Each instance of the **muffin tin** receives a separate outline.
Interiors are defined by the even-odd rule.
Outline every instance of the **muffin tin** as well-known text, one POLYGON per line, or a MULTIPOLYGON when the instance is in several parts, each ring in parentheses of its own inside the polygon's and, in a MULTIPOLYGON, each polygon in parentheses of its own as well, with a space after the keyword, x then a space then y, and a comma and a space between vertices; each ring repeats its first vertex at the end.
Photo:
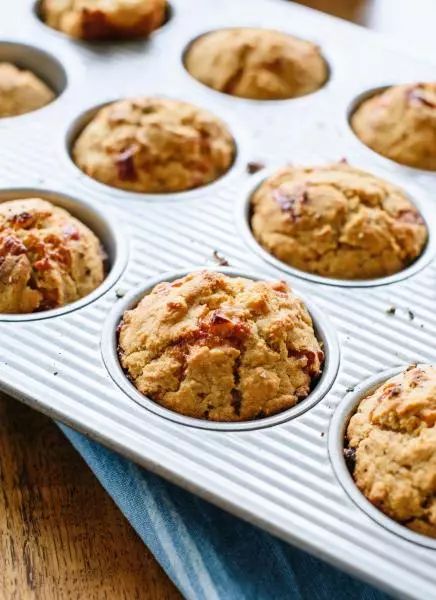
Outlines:
MULTIPOLYGON (((348 126, 348 109, 360 94, 389 84, 433 78, 434 67, 394 48, 378 35, 283 0, 202 0, 172 0, 172 19, 148 40, 110 44, 77 42, 42 25, 35 15, 32 1, 18 0, 0 5, 0 41, 22 45, 21 65, 30 66, 40 50, 63 66, 66 88, 51 106, 21 117, 0 120, 0 201, 19 193, 50 193, 53 202, 68 202, 72 212, 90 224, 112 250, 112 271, 96 293, 64 310, 23 316, 0 316, 0 387, 20 400, 80 430, 165 477, 323 559, 404 598, 427 599, 436 597, 436 555, 432 544, 405 534, 381 517, 376 519, 349 489, 345 490, 337 462, 340 451, 339 433, 349 414, 346 393, 354 388, 353 404, 364 392, 366 379, 413 362, 436 363, 435 335, 436 267, 434 252, 436 174, 403 167, 375 154, 358 141, 348 126), (216 253, 228 260, 234 272, 288 280, 296 291, 320 308, 312 311, 319 332, 318 314, 339 337, 340 363, 334 340, 326 346, 327 359, 340 370, 326 368, 328 386, 316 388, 307 402, 269 422, 206 427, 195 424, 133 400, 131 391, 114 381, 114 326, 123 309, 155 282, 195 268, 216 266, 216 253), (246 166, 249 161, 261 162, 273 169, 288 163, 315 164, 343 158, 404 187, 423 212, 431 234, 424 256, 406 272, 383 281, 365 282, 364 287, 352 282, 333 282, 305 276, 268 259, 251 244, 246 225, 247 194, 267 174, 248 175, 246 166), (210 110, 229 124, 238 147, 237 160, 227 175, 210 186, 179 194, 153 196, 118 191, 91 180, 72 164, 67 148, 84 112, 111 100, 138 94, 164 96, 185 100, 210 110), (228 26, 260 26, 277 29, 319 43, 330 66, 330 80, 319 92, 295 100, 257 101, 234 98, 210 90, 192 78, 183 68, 182 54, 192 40, 206 31, 228 26), (330 422, 336 406, 341 407, 331 427, 330 422)), ((50 61, 41 66, 47 80, 53 75, 50 61)))

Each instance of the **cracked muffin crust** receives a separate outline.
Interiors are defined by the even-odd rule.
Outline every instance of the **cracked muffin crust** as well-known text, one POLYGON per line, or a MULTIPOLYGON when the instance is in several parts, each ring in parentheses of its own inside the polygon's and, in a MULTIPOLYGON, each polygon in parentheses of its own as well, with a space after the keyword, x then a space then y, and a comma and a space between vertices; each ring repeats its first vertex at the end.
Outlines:
POLYGON ((160 283, 140 301, 137 307, 125 313, 119 327, 119 359, 127 375, 139 391, 164 407, 188 416, 216 421, 243 421, 269 416, 291 407, 309 394, 311 387, 321 373, 324 356, 314 332, 312 321, 303 304, 283 281, 269 282, 257 281, 201 270, 169 283, 160 283))
POLYGON ((314 92, 325 84, 328 77, 328 67, 317 46, 307 41, 274 30, 247 28, 225 29, 208 33, 195 40, 187 50, 185 58, 185 67, 192 76, 207 86, 224 93, 244 98, 263 100, 275 100, 298 97, 314 92))
POLYGON ((252 196, 252 210, 251 225, 254 236, 264 249, 286 264, 306 272, 332 278, 358 280, 387 276, 405 268, 421 254, 427 239, 427 228, 420 214, 402 189, 372 175, 352 167, 344 162, 318 167, 286 167, 262 183, 252 196))
POLYGON ((348 454, 352 453, 354 460, 353 477, 358 487, 368 500, 388 516, 416 532, 432 537, 436 536, 436 366, 412 366, 404 372, 390 379, 361 401, 357 411, 351 419, 347 430, 348 454))
POLYGON ((164 193, 184 191, 208 184, 222 176, 232 165, 235 155, 235 145, 230 132, 222 121, 207 111, 181 101, 157 98, 135 98, 118 101, 102 108, 78 136, 72 151, 74 161, 86 174, 107 185, 131 191, 147 193, 164 193))
POLYGON ((31 198, 0 203, 0 313, 28 313, 57 308, 79 299, 90 293, 104 280, 104 253, 96 236, 86 226, 63 209, 39 198, 31 198))
POLYGON ((362 142, 377 153, 401 164, 426 170, 436 170, 436 83, 417 83, 419 84, 394 86, 362 102, 351 117, 351 126, 355 133, 362 142))
POLYGON ((54 100, 55 94, 46 84, 33 73, 29 71, 21 69, 12 64, 8 63, 0 62, 0 118, 17 116, 34 111, 45 106, 54 100))
POLYGON ((49 26, 73 37, 91 41, 96 40, 129 39, 147 36, 165 21, 166 0, 42 0, 41 13, 44 22, 49 26))

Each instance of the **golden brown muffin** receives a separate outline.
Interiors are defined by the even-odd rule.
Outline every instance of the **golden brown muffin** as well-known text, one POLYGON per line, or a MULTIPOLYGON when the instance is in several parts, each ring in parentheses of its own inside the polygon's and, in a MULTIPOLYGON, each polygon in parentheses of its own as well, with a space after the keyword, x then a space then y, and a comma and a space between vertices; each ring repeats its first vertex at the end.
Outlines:
POLYGON ((73 148, 73 158, 77 165, 88 175, 107 185, 136 192, 154 193, 177 192, 199 187, 214 181, 226 172, 234 161, 235 147, 232 136, 223 122, 209 112, 180 101, 155 98, 136 98, 116 102, 101 109, 77 138, 73 148))
POLYGON ((185 56, 185 66, 190 74, 204 84, 218 91, 238 97, 262 100, 274 100, 299 97, 315 91, 324 85, 328 77, 328 67, 317 46, 311 43, 277 31, 264 29, 241 28, 219 30, 204 35, 192 43, 185 56))
POLYGON ((29 71, 20 69, 13 64, 0 62, 0 118, 16 116, 31 112, 43 107, 54 100, 55 96, 54 92, 40 79, 33 73, 29 71))
POLYGON ((42 0, 41 13, 43 19, 48 26, 61 31, 73 37, 91 41, 96 40, 126 39, 146 36, 156 29, 165 21, 166 0, 42 0))
POLYGON ((355 415, 351 418, 347 431, 348 447, 345 451, 357 485, 370 502, 390 517, 411 529, 428 536, 436 538, 436 366, 413 366, 404 372, 390 379, 362 400, 355 415))
POLYGON ((422 83, 420 84, 395 86, 364 101, 356 110, 351 119, 352 128, 362 142, 376 152, 392 160, 405 165, 426 170, 436 170, 436 83, 422 83))
POLYGON ((288 167, 280 171, 261 184, 252 197, 252 216, 251 223, 254 236, 265 249, 286 264, 306 272, 332 278, 360 280, 386 276, 402 270, 421 254, 427 239, 427 229, 420 214, 402 189, 372 175, 341 162, 320 167, 288 167))
POLYGON ((65 210, 39 198, 16 200, 0 203, 0 313, 28 313, 61 307, 85 296, 94 290, 104 279, 104 254, 98 239, 85 225, 72 216, 65 210))
POLYGON ((324 356, 314 332, 311 319, 302 302, 294 295, 285 282, 261 282, 202 270, 170 283, 161 283, 142 299, 136 308, 125 313, 119 329, 119 355, 122 366, 138 390, 166 408, 196 418, 217 421, 240 421, 269 416, 293 406, 308 395, 312 385, 321 372, 324 356))

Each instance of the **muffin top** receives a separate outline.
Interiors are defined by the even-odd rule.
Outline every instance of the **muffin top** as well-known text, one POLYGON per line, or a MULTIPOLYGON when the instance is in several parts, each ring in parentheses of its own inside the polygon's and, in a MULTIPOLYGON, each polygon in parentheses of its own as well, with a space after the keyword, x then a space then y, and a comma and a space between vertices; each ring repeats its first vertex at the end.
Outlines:
POLYGON ((372 175, 341 162, 320 167, 288 167, 278 172, 261 184, 252 196, 252 216, 251 223, 254 236, 265 249, 286 264, 306 272, 332 278, 360 280, 386 276, 402 270, 421 254, 427 239, 427 230, 421 215, 402 189, 372 175))
POLYGON ((70 215, 67 211, 39 198, 31 198, 0 203, 0 313, 28 313, 61 307, 89 294, 101 283, 104 277, 104 255, 98 239, 85 225, 70 215))
POLYGON ((73 37, 91 41, 93 40, 126 39, 146 36, 161 25, 164 21, 166 0, 42 0, 41 16, 47 25, 63 32, 73 37))
POLYGON ((393 519, 418 532, 436 538, 436 366, 413 366, 404 372, 390 379, 361 402, 356 413, 351 419, 347 430, 348 446, 347 454, 353 453, 355 462, 353 476, 362 493, 377 507, 393 519))
POLYGON ((216 421, 240 421, 269 416, 292 406, 309 394, 313 382, 320 375, 324 356, 314 332, 312 321, 301 300, 296 297, 285 282, 262 282, 201 270, 169 283, 161 283, 140 301, 136 308, 125 313, 119 328, 119 358, 127 375, 139 391, 165 407, 188 416, 216 421))
POLYGON ((0 62, 0 118, 16 116, 24 114, 39 109, 53 101, 55 97, 54 92, 40 79, 33 73, 29 71, 20 69, 11 63, 0 62))
POLYGON ((235 147, 232 136, 223 122, 207 111, 180 101, 156 98, 136 98, 116 102, 101 109, 79 135, 73 147, 73 157, 76 163, 86 174, 110 186, 137 192, 152 193, 178 192, 202 186, 215 180, 226 172, 234 161, 235 147))
POLYGON ((224 29, 205 34, 192 43, 185 56, 185 66, 190 74, 204 84, 218 91, 238 97, 263 100, 274 100, 298 97, 311 93, 323 86, 328 77, 328 68, 317 46, 311 43, 274 30, 247 28, 239 29, 224 29))
POLYGON ((436 170, 436 83, 418 83, 420 84, 394 86, 381 93, 374 96, 363 102, 356 110, 351 119, 352 128, 361 141, 376 152, 392 160, 405 165, 426 170, 436 170))

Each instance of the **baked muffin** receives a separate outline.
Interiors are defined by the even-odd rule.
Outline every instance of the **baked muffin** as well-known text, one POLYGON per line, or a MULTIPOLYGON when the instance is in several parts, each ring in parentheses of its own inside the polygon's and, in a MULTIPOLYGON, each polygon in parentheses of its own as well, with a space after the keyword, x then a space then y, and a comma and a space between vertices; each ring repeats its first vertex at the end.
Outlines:
POLYGON ((402 189, 372 175, 341 162, 320 167, 288 167, 278 172, 261 184, 252 197, 252 212, 251 223, 254 236, 266 250, 283 262, 302 271, 332 278, 355 280, 362 280, 390 275, 403 269, 421 254, 427 239, 427 229, 420 214, 402 189))
POLYGON ((54 92, 40 79, 33 73, 29 71, 21 69, 10 63, 0 62, 0 118, 16 116, 31 112, 43 107, 53 101, 55 97, 54 92))
POLYGON ((61 307, 85 296, 91 292, 104 280, 104 254, 98 239, 88 228, 65 210, 39 198, 31 198, 0 203, 0 313, 28 313, 61 307))
POLYGON ((166 0, 113 0, 109 2, 105 0, 42 0, 41 9, 41 15, 46 24, 73 37, 90 41, 96 40, 129 39, 147 36, 165 21, 166 0))
POLYGON ((363 143, 376 152, 396 162, 412 167, 428 170, 436 170, 436 83, 419 83, 421 84, 395 86, 362 102, 352 116, 351 123, 353 130, 363 143))
POLYGON ((309 394, 311 387, 321 373, 324 356, 314 332, 312 321, 301 300, 296 297, 285 282, 262 282, 201 270, 170 283, 161 283, 140 301, 137 307, 125 313, 119 328, 119 359, 127 375, 139 391, 168 409, 196 418, 217 421, 243 421, 272 415, 292 406, 309 394))
POLYGON ((74 144, 72 153, 75 162, 86 174, 109 186, 137 192, 154 193, 177 192, 203 186, 217 179, 227 171, 234 160, 235 148, 233 138, 224 123, 207 111, 180 101, 156 98, 136 98, 116 102, 101 109, 80 134, 74 144))
POLYGON ((185 56, 185 67, 191 75, 204 84, 218 91, 238 97, 262 100, 274 100, 299 97, 315 91, 324 85, 328 77, 328 67, 317 46, 311 43, 274 30, 248 28, 219 30, 204 35, 192 43, 185 56))
POLYGON ((436 366, 413 366, 404 372, 390 379, 361 402, 355 415, 351 418, 347 431, 348 447, 345 452, 357 485, 369 501, 391 518, 413 530, 428 536, 436 538, 436 366))

